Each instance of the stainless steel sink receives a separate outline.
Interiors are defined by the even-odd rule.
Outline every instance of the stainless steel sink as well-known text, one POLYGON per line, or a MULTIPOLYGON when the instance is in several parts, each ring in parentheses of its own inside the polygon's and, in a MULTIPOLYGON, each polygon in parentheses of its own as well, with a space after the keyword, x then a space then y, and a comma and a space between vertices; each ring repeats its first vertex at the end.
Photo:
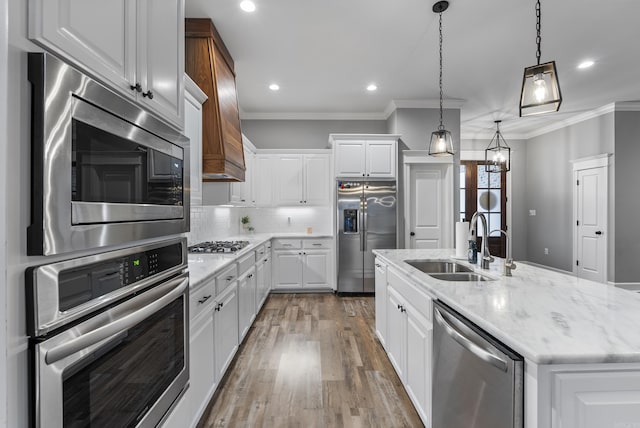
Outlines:
POLYGON ((473 272, 472 269, 460 264, 446 260, 405 260, 406 263, 425 273, 429 274, 436 273, 441 274, 467 272, 473 272))
POLYGON ((436 279, 447 281, 458 281, 469 282, 488 281, 492 281, 493 279, 476 273, 470 272, 460 272, 456 273, 430 273, 429 275, 436 279))

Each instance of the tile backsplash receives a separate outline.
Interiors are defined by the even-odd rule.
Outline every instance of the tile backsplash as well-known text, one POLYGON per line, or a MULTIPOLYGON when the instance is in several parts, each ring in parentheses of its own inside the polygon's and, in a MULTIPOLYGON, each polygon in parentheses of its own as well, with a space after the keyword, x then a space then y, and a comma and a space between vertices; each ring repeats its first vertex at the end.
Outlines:
POLYGON ((240 223, 240 217, 247 215, 250 219, 250 224, 254 229, 254 233, 307 233, 307 228, 311 227, 314 234, 331 234, 333 227, 333 211, 331 207, 285 207, 263 208, 204 206, 191 206, 191 231, 187 234, 188 244, 192 245, 203 241, 221 239, 243 233, 240 223))

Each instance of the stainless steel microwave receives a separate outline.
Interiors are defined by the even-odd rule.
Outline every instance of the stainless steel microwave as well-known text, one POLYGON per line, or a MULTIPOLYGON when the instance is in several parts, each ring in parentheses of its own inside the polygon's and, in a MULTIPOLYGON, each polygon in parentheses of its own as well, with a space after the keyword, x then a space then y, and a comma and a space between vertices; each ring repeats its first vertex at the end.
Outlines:
POLYGON ((44 53, 29 53, 28 70, 32 93, 32 143, 31 224, 27 231, 29 255, 51 255, 126 243, 133 241, 181 233, 189 230, 189 170, 188 139, 179 132, 83 73, 51 55, 44 53))

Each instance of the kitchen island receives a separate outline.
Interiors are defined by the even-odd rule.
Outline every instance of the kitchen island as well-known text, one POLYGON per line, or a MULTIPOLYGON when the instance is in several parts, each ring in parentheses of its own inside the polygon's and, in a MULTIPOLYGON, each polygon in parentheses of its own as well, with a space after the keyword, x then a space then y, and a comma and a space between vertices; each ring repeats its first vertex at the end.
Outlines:
POLYGON ((519 263, 511 278, 502 275, 503 260, 496 258, 488 270, 451 258, 454 250, 376 250, 376 330, 407 389, 428 427, 430 423, 430 383, 421 388, 428 392, 420 394, 422 379, 417 384, 411 373, 411 338, 424 337, 425 344, 414 348, 420 350, 430 345, 431 301, 437 299, 454 309, 486 332, 525 358, 525 427, 599 428, 640 427, 640 308, 640 294, 553 271, 519 263), (449 260, 471 268, 476 273, 486 276, 490 280, 465 282, 438 280, 408 264, 406 260, 449 260), (393 311, 399 304, 410 319, 412 311, 417 313, 416 322, 409 319, 406 344, 408 348, 394 354, 393 348, 399 349, 393 338, 397 327, 392 321, 399 318, 393 311), (393 304, 379 305, 380 297, 393 304))

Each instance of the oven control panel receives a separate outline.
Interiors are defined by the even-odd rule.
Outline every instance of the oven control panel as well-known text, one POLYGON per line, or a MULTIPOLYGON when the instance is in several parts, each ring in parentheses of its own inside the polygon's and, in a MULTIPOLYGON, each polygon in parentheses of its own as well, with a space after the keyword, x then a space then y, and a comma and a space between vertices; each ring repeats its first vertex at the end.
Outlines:
POLYGON ((152 249, 124 256, 112 258, 84 266, 72 268, 60 272, 58 279, 59 311, 65 311, 84 303, 98 298, 121 288, 126 287, 175 267, 183 264, 183 246, 179 243, 152 249))

